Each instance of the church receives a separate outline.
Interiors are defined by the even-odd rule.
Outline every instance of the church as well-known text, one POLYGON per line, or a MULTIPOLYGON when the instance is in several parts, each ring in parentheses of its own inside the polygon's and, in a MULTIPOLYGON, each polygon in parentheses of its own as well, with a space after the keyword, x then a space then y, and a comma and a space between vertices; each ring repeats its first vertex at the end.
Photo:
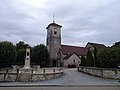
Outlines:
POLYGON ((53 23, 51 23, 46 27, 47 31, 46 46, 48 50, 50 56, 49 65, 49 66, 56 67, 68 67, 70 65, 75 65, 75 67, 78 67, 79 66, 81 62, 81 58, 82 56, 86 56, 89 49, 92 50, 94 50, 94 48, 103 48, 107 47, 103 44, 94 43, 88 42, 86 46, 84 47, 75 46, 67 45, 61 45, 61 30, 62 26, 56 23, 55 22, 54 20, 53 23))

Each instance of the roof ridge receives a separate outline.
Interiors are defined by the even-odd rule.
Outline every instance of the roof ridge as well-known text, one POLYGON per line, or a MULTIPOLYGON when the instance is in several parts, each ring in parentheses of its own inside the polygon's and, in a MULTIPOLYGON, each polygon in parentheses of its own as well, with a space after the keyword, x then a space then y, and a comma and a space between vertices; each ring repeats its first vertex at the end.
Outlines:
POLYGON ((98 43, 88 42, 90 44, 94 44, 103 45, 105 44, 98 43))
POLYGON ((60 45, 62 46, 73 47, 84 48, 86 47, 77 46, 69 45, 60 45))

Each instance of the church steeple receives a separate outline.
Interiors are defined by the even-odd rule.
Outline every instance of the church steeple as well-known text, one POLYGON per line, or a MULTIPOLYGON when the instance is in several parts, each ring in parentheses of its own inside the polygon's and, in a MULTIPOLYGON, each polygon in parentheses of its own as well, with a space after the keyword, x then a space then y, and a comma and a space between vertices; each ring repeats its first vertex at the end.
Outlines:
POLYGON ((47 35, 46 44, 50 57, 50 61, 49 62, 50 66, 58 66, 59 61, 59 57, 58 52, 59 54, 59 50, 61 47, 61 28, 62 26, 58 24, 55 23, 55 19, 53 19, 53 23, 51 23, 46 27, 47 31, 47 35))

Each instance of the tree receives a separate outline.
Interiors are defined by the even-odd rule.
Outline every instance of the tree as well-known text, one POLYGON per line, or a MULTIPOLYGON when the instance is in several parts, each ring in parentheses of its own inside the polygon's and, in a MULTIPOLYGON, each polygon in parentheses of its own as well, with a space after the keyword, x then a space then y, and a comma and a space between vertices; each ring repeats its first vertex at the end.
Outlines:
POLYGON ((120 47, 113 47, 111 48, 107 48, 99 51, 97 55, 99 63, 100 63, 100 67, 107 68, 117 68, 120 64, 120 47))
POLYGON ((25 51, 26 53, 26 48, 31 46, 28 44, 26 44, 22 41, 21 41, 17 43, 16 46, 16 61, 13 63, 18 64, 19 64, 23 65, 25 60, 25 56, 26 54, 25 51))
POLYGON ((120 47, 120 41, 118 42, 117 42, 111 47, 120 47))
POLYGON ((91 66, 90 67, 94 66, 94 61, 92 53, 89 49, 87 55, 87 63, 86 61, 87 66, 91 66))
POLYGON ((19 49, 18 51, 17 49, 16 55, 17 53, 16 57, 16 61, 13 63, 20 65, 18 64, 23 65, 24 65, 26 53, 26 50, 24 49, 19 49))
POLYGON ((97 54, 100 49, 95 48, 93 53, 94 65, 96 67, 100 67, 100 64, 97 58, 97 54))
POLYGON ((40 67, 43 67, 48 66, 49 62, 49 54, 46 47, 42 44, 35 46, 32 48, 31 57, 31 63, 37 64, 42 66, 40 67))
POLYGON ((25 48, 29 47, 31 46, 29 44, 25 44, 23 41, 19 41, 21 42, 16 43, 16 49, 17 51, 21 49, 27 49, 25 48))
POLYGON ((86 59, 83 55, 81 58, 81 66, 86 66, 86 59))
POLYGON ((0 42, 0 67, 7 67, 13 64, 14 60, 15 60, 16 54, 14 45, 10 42, 4 41, 5 42, 0 42))

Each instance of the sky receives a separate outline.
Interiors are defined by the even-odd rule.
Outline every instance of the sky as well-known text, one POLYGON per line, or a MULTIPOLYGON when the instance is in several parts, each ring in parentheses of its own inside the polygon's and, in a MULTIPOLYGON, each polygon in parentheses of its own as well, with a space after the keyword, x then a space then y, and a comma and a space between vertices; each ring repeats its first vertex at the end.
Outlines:
POLYGON ((55 13, 55 22, 58 24, 62 25, 62 44, 69 45, 81 46, 85 46, 88 42, 101 43, 107 45, 105 46, 110 46, 114 43, 120 41, 120 0, 0 0, 0 41, 9 41, 15 44, 19 42, 19 41, 23 41, 33 46, 40 44, 46 44, 46 36, 47 32, 46 28, 53 20, 53 16, 55 13))

